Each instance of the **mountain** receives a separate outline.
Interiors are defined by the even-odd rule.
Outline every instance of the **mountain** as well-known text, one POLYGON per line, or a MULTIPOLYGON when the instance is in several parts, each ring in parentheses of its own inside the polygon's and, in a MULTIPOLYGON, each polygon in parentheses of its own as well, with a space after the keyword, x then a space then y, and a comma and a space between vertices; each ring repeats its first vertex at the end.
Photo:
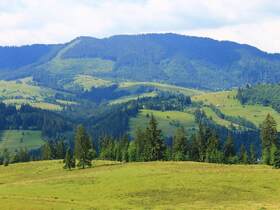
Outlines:
POLYGON ((241 86, 248 83, 252 84, 259 83, 276 83, 280 81, 280 54, 270 54, 248 45, 244 45, 227 41, 218 41, 207 38, 203 38, 173 34, 147 34, 143 35, 120 35, 102 39, 87 37, 80 37, 68 43, 59 45, 35 45, 19 47, 4 47, 0 48, 0 76, 5 79, 12 79, 20 75, 31 76, 38 82, 48 86, 65 89, 66 84, 74 81, 76 76, 83 75, 89 75, 113 81, 121 81, 125 80, 138 81, 161 82, 188 87, 215 90, 241 86))

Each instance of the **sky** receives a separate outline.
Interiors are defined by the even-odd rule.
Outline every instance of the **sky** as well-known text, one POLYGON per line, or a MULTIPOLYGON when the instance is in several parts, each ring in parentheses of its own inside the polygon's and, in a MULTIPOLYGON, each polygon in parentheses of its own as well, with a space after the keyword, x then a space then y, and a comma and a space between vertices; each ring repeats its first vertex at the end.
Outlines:
POLYGON ((0 0, 0 45, 21 45, 37 43, 62 43, 67 42, 79 36, 92 36, 101 38, 119 34, 164 33, 169 32, 181 34, 208 37, 220 40, 230 40, 255 46, 265 51, 280 53, 280 1, 276 0, 159 0, 0 0))

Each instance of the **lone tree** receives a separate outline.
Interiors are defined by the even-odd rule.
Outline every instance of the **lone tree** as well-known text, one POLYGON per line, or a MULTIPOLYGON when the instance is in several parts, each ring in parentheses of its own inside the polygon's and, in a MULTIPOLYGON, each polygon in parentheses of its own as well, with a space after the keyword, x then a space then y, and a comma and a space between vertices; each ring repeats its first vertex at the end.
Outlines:
POLYGON ((277 141, 277 131, 276 127, 277 127, 276 123, 272 116, 269 113, 261 126, 261 133, 262 151, 262 160, 265 164, 269 165, 273 164, 271 159, 272 155, 272 153, 271 155, 273 145, 278 146, 277 141))
POLYGON ((158 130, 158 124, 154 116, 152 115, 148 126, 146 130, 146 140, 148 144, 148 149, 149 153, 147 158, 146 156, 146 160, 151 161, 157 160, 161 160, 163 159, 164 151, 165 147, 164 142, 162 138, 162 132, 159 128, 158 130))
POLYGON ((89 135, 86 132, 85 128, 81 125, 80 124, 77 128, 75 138, 75 157, 78 161, 78 162, 77 166, 80 168, 91 167, 91 162, 93 158, 92 152, 92 146, 89 135))
POLYGON ((64 161, 65 162, 64 169, 67 169, 72 170, 70 169, 75 168, 75 160, 71 151, 69 147, 66 152, 65 158, 64 161))

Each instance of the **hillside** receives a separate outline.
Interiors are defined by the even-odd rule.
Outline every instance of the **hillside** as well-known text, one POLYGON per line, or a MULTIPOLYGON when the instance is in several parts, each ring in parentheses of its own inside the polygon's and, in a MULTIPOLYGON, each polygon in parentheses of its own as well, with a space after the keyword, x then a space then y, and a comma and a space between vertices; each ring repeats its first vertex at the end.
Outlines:
POLYGON ((93 76, 99 79, 112 80, 116 82, 120 81, 161 82, 180 86, 213 90, 241 86, 249 83, 253 84, 261 82, 267 82, 276 83, 280 81, 280 54, 271 54, 261 51, 254 47, 227 41, 217 41, 212 39, 179 35, 175 34, 146 34, 144 35, 122 35, 101 39, 86 37, 80 37, 68 43, 59 45, 37 45, 9 48, 1 47, 0 54, 0 75, 5 79, 12 79, 27 76, 32 76, 38 82, 43 85, 55 88, 75 90, 79 84, 79 77, 77 85, 77 76, 93 76), (68 85, 73 82, 75 85, 68 85))
POLYGON ((26 209, 30 210, 57 209, 141 209, 249 209, 280 209, 278 199, 280 185, 278 181, 280 177, 279 171, 260 165, 245 166, 239 165, 223 165, 188 162, 156 162, 123 164, 114 162, 98 161, 92 169, 67 171, 62 169, 61 161, 41 161, 35 162, 16 164, 6 167, 0 167, 1 184, 0 189, 0 201, 2 209, 26 209))
MULTIPOLYGON (((280 114, 272 108, 268 106, 264 106, 259 104, 242 105, 236 97, 237 93, 236 89, 231 91, 227 91, 208 93, 203 94, 191 97, 193 101, 202 102, 205 106, 214 105, 215 109, 220 110, 223 114, 227 116, 240 117, 249 121, 253 123, 257 128, 262 123, 265 118, 267 114, 271 114, 274 118, 278 124, 278 131, 280 128, 280 114)), ((220 124, 224 125, 228 125, 227 119, 222 119, 216 115, 216 119, 214 115, 213 119, 220 124)), ((207 115, 211 116, 211 109, 210 112, 208 107, 204 108, 207 115)))

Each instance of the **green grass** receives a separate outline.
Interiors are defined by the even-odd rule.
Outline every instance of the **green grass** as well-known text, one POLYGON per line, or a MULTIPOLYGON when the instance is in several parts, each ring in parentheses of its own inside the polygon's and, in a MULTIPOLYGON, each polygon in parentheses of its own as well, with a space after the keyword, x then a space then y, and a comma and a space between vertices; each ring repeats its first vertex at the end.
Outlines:
POLYGON ((224 165, 187 162, 156 162, 123 164, 111 162, 97 161, 96 166, 90 169, 67 171, 62 169, 63 164, 59 161, 41 161, 35 162, 16 164, 6 167, 0 166, 0 201, 1 209, 42 210, 50 209, 59 210, 73 209, 77 210, 86 209, 206 209, 226 209, 231 210, 240 209, 245 210, 280 209, 279 195, 280 191, 280 170, 274 170, 267 166, 257 165, 246 166, 238 165, 224 165))
POLYGON ((192 99, 194 101, 201 101, 205 104, 212 104, 216 106, 218 108, 225 114, 231 116, 239 116, 244 118, 252 122, 257 126, 259 126, 264 120, 267 114, 270 113, 274 118, 278 124, 278 128, 280 131, 280 114, 270 107, 266 107, 259 105, 243 105, 235 98, 236 94, 235 90, 231 91, 228 91, 209 93, 193 96, 192 99))
POLYGON ((20 80, 14 81, 6 81, 0 80, 0 97, 3 102, 7 104, 15 105, 18 107, 23 104, 28 104, 34 107, 50 110, 59 111, 63 109, 62 104, 53 102, 55 103, 47 102, 51 99, 54 99, 55 94, 58 93, 69 95, 66 93, 58 91, 45 87, 36 85, 33 81, 31 77, 27 77, 20 80))
POLYGON ((114 84, 111 81, 102 79, 88 75, 77 75, 74 79, 74 80, 73 84, 81 87, 85 90, 91 90, 92 87, 104 87, 114 84))
POLYGON ((135 117, 131 118, 129 123, 130 127, 130 133, 132 136, 136 133, 135 132, 138 127, 143 128, 147 126, 150 119, 151 118, 146 115, 152 116, 150 115, 153 114, 159 124, 159 128, 162 130, 164 135, 167 136, 173 136, 177 128, 181 126, 185 127, 188 130, 192 130, 197 127, 196 126, 195 122, 194 115, 185 112, 173 111, 167 111, 163 112, 161 111, 151 110, 143 109, 145 110, 141 110, 139 114, 135 117))
POLYGON ((143 86, 154 87, 159 89, 163 91, 167 91, 176 92, 191 96, 194 95, 198 95, 204 93, 204 92, 199 90, 186 88, 178 86, 171 85, 162 83, 152 82, 124 82, 120 83, 120 88, 131 88, 137 86, 143 86))
POLYGON ((111 105, 115 104, 119 104, 128 102, 133 100, 137 100, 139 98, 144 98, 148 97, 149 98, 156 97, 157 95, 158 94, 154 91, 155 92, 150 92, 137 95, 132 95, 126 96, 110 101, 109 105, 110 103, 111 105))
POLYGON ((41 136, 41 131, 21 130, 3 130, 5 131, 0 131, 0 150, 2 150, 6 148, 13 152, 15 149, 24 148, 33 149, 38 148, 43 144, 43 140, 41 136))

